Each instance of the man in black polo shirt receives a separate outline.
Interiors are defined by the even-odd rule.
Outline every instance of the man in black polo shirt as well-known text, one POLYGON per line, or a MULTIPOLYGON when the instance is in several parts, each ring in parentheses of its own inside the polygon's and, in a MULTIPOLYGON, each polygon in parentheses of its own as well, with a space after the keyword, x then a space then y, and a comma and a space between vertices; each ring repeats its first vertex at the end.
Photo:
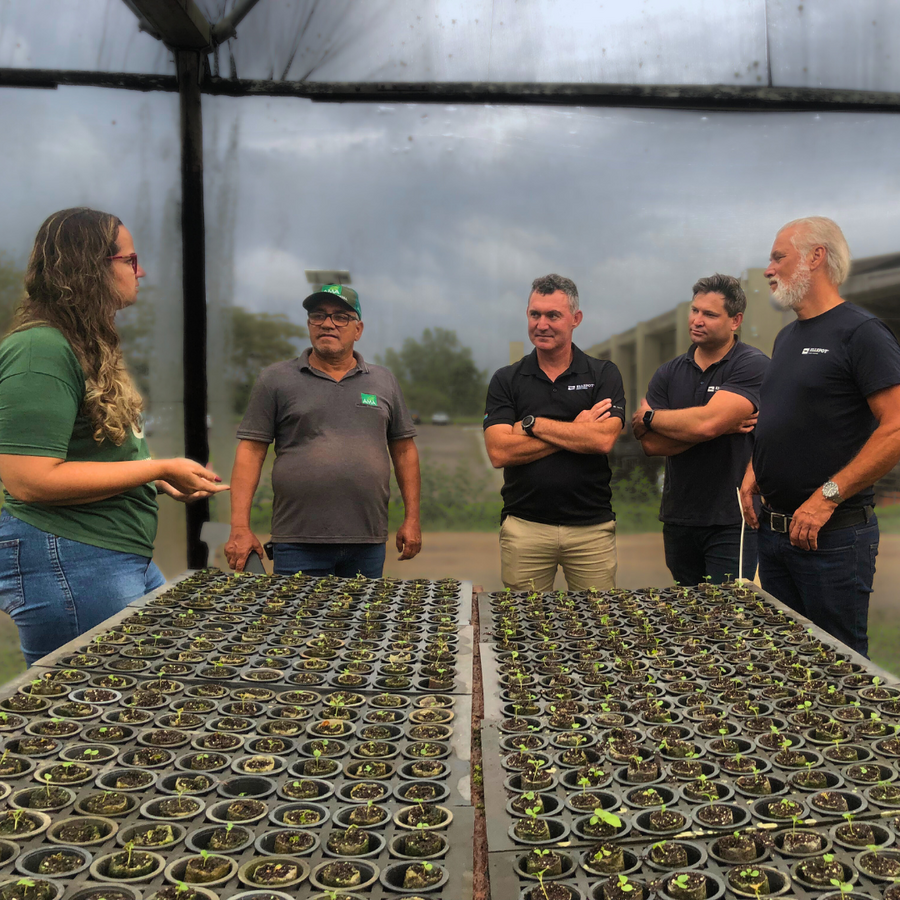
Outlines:
POLYGON ((769 360, 761 351, 740 342, 737 336, 747 300, 737 278, 718 274, 699 280, 694 286, 689 318, 691 349, 660 367, 651 380, 646 397, 632 419, 632 429, 648 456, 665 456, 665 480, 660 510, 667 566, 678 584, 693 585, 706 578, 718 584, 741 573, 752 579, 757 565, 756 535, 751 531, 745 536, 742 570, 740 566, 741 507, 736 495, 752 451, 754 426, 759 405, 759 390, 769 360))
POLYGON ((527 307, 528 331, 536 350, 519 362, 496 371, 489 386, 484 421, 485 443, 493 466, 504 469, 502 524, 500 534, 502 579, 507 588, 551 590, 560 564, 570 590, 614 588, 616 575, 615 518, 611 508, 610 472, 607 457, 624 423, 624 393, 620 374, 613 363, 588 357, 572 343, 572 333, 582 320, 577 289, 572 280, 553 274, 534 280, 527 307))
POLYGON ((752 461, 742 484, 742 502, 747 523, 759 528, 759 575, 764 589, 864 656, 868 652, 867 617, 879 540, 872 485, 900 460, 900 345, 881 320, 841 298, 837 289, 849 274, 850 252, 840 228, 830 219, 813 217, 789 222, 776 236, 766 273, 774 301, 784 309, 792 309, 798 318, 780 331, 761 390, 760 412, 752 461), (763 495, 763 507, 758 519, 751 503, 755 492, 763 495))

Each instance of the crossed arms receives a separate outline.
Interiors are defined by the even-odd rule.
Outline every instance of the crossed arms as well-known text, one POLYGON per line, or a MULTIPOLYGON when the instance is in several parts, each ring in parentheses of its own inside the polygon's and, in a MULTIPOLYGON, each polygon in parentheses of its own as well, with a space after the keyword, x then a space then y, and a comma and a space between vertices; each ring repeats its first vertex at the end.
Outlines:
POLYGON ((633 416, 632 427, 635 436, 641 443, 646 456, 673 456, 681 453, 698 443, 708 441, 725 434, 750 433, 755 427, 758 414, 752 402, 742 395, 721 389, 705 405, 672 410, 660 409, 655 412, 652 423, 652 431, 648 431, 643 423, 644 413, 651 409, 646 399, 642 399, 640 406, 633 416))
POLYGON ((544 458, 562 450, 585 454, 609 454, 622 428, 622 420, 610 414, 612 399, 605 399, 584 410, 571 423, 543 417, 536 418, 533 428, 533 438, 523 431, 521 423, 492 425, 485 429, 484 435, 487 452, 494 469, 522 465, 544 458))

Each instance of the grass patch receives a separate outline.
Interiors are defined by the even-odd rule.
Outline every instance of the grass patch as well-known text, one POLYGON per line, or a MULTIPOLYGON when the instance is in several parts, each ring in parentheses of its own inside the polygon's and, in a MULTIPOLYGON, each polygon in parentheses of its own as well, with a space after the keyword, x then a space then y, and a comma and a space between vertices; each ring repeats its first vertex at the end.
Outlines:
POLYGON ((896 504, 889 506, 876 508, 876 514, 878 519, 880 532, 884 534, 891 534, 900 533, 900 504, 896 504))
POLYGON ((26 667, 24 658, 21 652, 17 627, 11 618, 5 614, 0 614, 0 685, 5 684, 25 671, 26 667))
POLYGON ((896 675, 900 675, 900 623, 878 616, 869 620, 868 632, 869 636, 869 655, 872 662, 884 669, 896 675))

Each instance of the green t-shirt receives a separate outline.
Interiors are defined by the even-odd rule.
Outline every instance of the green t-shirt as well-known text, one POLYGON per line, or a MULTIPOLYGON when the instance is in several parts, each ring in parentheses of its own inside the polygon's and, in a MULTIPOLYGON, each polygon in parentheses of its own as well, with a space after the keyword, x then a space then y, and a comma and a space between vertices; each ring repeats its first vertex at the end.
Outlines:
MULTIPOLYGON (((37 327, 11 335, 0 344, 0 454, 53 457, 70 461, 117 462, 151 458, 143 432, 133 431, 119 447, 106 438, 101 444, 94 441, 92 425, 81 409, 85 393, 84 373, 67 339, 55 328, 37 327)), ((98 547, 151 557, 157 526, 156 488, 152 483, 133 488, 110 498, 76 506, 54 506, 18 501, 4 489, 5 506, 13 516, 45 532, 98 547)))

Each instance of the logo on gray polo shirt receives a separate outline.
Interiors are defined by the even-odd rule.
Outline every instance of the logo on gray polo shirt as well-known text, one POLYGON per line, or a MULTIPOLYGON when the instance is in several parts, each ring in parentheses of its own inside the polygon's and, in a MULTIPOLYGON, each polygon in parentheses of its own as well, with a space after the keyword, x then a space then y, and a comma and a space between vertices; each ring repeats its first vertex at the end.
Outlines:
POLYGON ((374 394, 361 393, 361 403, 366 406, 377 407, 378 405, 378 400, 376 395, 374 394))

